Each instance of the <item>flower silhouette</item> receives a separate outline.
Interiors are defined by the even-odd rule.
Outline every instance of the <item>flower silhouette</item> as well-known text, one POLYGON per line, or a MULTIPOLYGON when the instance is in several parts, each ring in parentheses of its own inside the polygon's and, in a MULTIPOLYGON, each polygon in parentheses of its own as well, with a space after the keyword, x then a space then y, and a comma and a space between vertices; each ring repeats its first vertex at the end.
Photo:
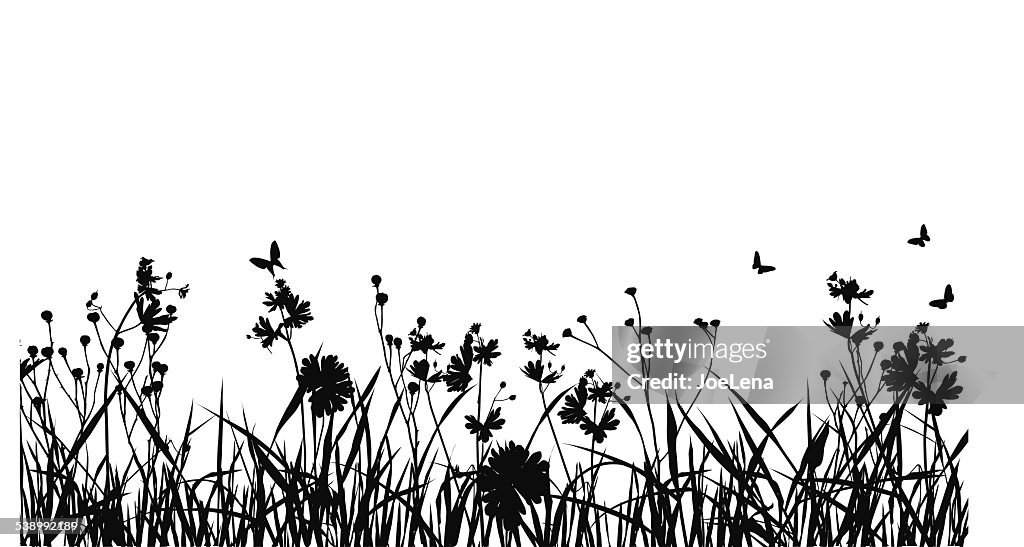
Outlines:
POLYGON ((422 360, 414 360, 412 364, 409 365, 407 369, 412 376, 418 380, 430 383, 439 382, 442 378, 443 374, 440 372, 431 373, 431 368, 429 362, 424 359, 422 360))
POLYGON ((526 349, 537 352, 539 356, 546 351, 552 355, 560 346, 560 344, 550 342, 546 335, 542 335, 533 334, 531 330, 527 330, 523 336, 524 345, 526 349))
POLYGON ((921 355, 921 359, 925 362, 937 366, 947 363, 946 360, 953 356, 954 352, 950 350, 955 342, 951 339, 941 339, 933 344, 927 344, 922 348, 921 355))
POLYGON ((286 312, 286 316, 283 325, 288 328, 300 328, 314 319, 309 310, 311 305, 309 301, 302 300, 298 295, 290 294, 284 300, 284 307, 286 312))
POLYGON ((899 345, 902 349, 895 352, 891 358, 882 361, 880 365, 883 370, 882 381, 887 387, 887 391, 901 393, 915 386, 918 381, 917 373, 918 357, 916 342, 907 346, 899 345))
POLYGON ((945 375, 942 381, 937 389, 933 391, 922 382, 918 382, 915 390, 912 396, 922 405, 929 405, 928 411, 935 415, 940 415, 947 408, 946 401, 958 399, 964 387, 956 385, 957 376, 957 372, 956 371, 945 375))
POLYGON ((255 338, 260 340, 262 347, 269 349, 280 335, 280 327, 275 328, 267 318, 260 316, 252 329, 253 335, 246 336, 249 338, 255 338))
POLYGON ((549 495, 549 463, 543 459, 540 452, 531 453, 524 447, 510 441, 507 446, 497 448, 491 455, 486 465, 481 466, 478 478, 478 485, 483 494, 482 498, 485 508, 485 513, 495 518, 505 530, 516 529, 522 522, 522 517, 526 512, 526 503, 533 504, 540 503, 545 496, 549 495))
POLYGON ((845 310, 841 315, 837 312, 832 315, 825 323, 831 332, 852 341, 855 345, 859 345, 865 341, 877 331, 870 326, 860 325, 858 329, 854 329, 855 324, 855 320, 849 310, 845 310))
POLYGON ((545 368, 539 359, 536 361, 528 361, 527 365, 521 369, 525 376, 536 382, 546 384, 552 384, 562 377, 562 373, 560 370, 551 371, 549 366, 549 371, 545 375, 545 368))
POLYGON ((136 273, 137 289, 138 294, 148 299, 153 299, 154 296, 160 293, 160 290, 155 288, 153 285, 163 277, 153 275, 153 260, 143 257, 140 260, 136 273))
POLYGON ((466 390, 472 378, 470 371, 473 359, 473 339, 471 333, 467 333, 465 337, 464 342, 460 348, 460 354, 456 356, 451 356, 451 362, 448 366, 443 378, 446 383, 448 392, 461 392, 466 390))
POLYGON ((274 293, 265 293, 266 299, 263 304, 272 312, 285 309, 286 301, 291 294, 291 290, 284 279, 276 279, 275 281, 276 289, 274 293))
POLYGON ((855 299, 862 303, 873 295, 873 290, 862 290, 859 285, 856 279, 852 279, 848 280, 838 277, 837 273, 833 273, 828 280, 829 293, 833 298, 842 299, 848 306, 855 299))
POLYGON ((354 388, 348 368, 334 355, 328 355, 321 357, 311 355, 307 358, 303 358, 298 380, 301 387, 311 394, 310 399, 313 414, 319 417, 330 414, 343 408, 345 403, 354 396, 354 388))
POLYGON ((564 406, 559 410, 558 415, 562 420, 562 424, 574 424, 579 423, 587 419, 585 407, 585 403, 587 399, 587 381, 586 377, 581 377, 573 393, 566 396, 564 406))
POLYGON ((485 344, 483 343, 473 347, 475 354, 473 358, 473 362, 482 363, 488 366, 492 366, 494 358, 495 359, 502 354, 498 350, 498 342, 496 339, 492 339, 485 344))
POLYGON ((410 336, 410 351, 415 352, 423 352, 425 355, 431 351, 438 352, 446 345, 435 341, 432 335, 413 331, 410 336))
POLYGON ((165 332, 171 323, 178 319, 172 315, 173 306, 168 307, 168 313, 160 314, 164 310, 160 305, 160 300, 152 296, 144 308, 142 299, 136 300, 136 310, 141 325, 141 329, 144 333, 159 332, 165 332))
POLYGON ((604 403, 608 402, 613 395, 614 387, 612 383, 606 382, 599 384, 596 382, 591 386, 589 388, 589 394, 586 398, 591 401, 598 401, 604 403))
POLYGON ((615 408, 605 410, 600 421, 596 423, 589 419, 585 419, 579 427, 588 435, 593 435, 595 443, 602 443, 607 437, 607 433, 616 429, 620 421, 614 418, 615 414, 615 408))
POLYGON ((477 436, 477 440, 482 443, 486 443, 492 436, 494 431, 501 429, 505 422, 505 419, 500 418, 501 408, 499 407, 489 411, 485 421, 482 423, 475 417, 471 415, 465 416, 467 423, 465 426, 471 433, 477 436))

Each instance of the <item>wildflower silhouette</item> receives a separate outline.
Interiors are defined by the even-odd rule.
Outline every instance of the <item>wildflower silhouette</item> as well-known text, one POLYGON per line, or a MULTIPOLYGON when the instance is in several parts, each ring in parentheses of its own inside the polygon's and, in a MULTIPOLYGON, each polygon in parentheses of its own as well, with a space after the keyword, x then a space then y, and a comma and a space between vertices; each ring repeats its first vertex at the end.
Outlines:
POLYGON ((528 505, 537 504, 549 495, 549 463, 542 458, 541 452, 531 452, 526 448, 510 441, 506 446, 497 448, 488 459, 487 464, 481 467, 477 484, 483 493, 486 514, 496 518, 504 529, 511 530, 521 525, 528 505))
POLYGON ((476 436, 478 441, 482 443, 487 443, 491 438, 494 431, 500 430, 505 423, 504 419, 500 418, 501 408, 500 407, 492 409, 488 412, 486 420, 482 423, 475 417, 471 415, 466 415, 465 418, 467 422, 465 426, 471 433, 476 436))
POLYGON ((562 424, 577 424, 587 419, 585 404, 587 400, 587 376, 581 377, 573 393, 565 397, 565 402, 558 415, 562 420, 562 424))
POLYGON ((473 362, 480 363, 489 366, 493 366, 493 360, 500 356, 501 352, 497 351, 498 347, 498 341, 494 339, 490 339, 486 344, 482 343, 475 345, 473 349, 474 353, 473 362))
POLYGON ((301 360, 302 364, 298 378, 299 385, 310 395, 311 408, 314 415, 320 417, 342 410, 346 402, 354 396, 354 388, 348 368, 334 355, 311 355, 301 360))
POLYGON ((619 424, 619 420, 615 419, 615 408, 605 410, 599 422, 596 422, 585 417, 580 427, 587 435, 591 435, 597 443, 602 443, 607 437, 608 432, 615 430, 619 424))
MULTIPOLYGON (((162 349, 176 329, 190 288, 142 257, 124 303, 115 314, 95 290, 86 301, 84 322, 70 351, 60 344, 61 319, 48 309, 39 314, 43 336, 18 356, 21 379, 21 505, 25 518, 84 518, 82 536, 63 536, 68 544, 227 545, 540 545, 547 546, 632 544, 678 546, 730 545, 963 544, 968 530, 968 504, 963 492, 959 464, 968 435, 949 445, 939 417, 964 392, 954 365, 967 361, 953 341, 923 322, 895 343, 879 340, 879 319, 866 320, 862 310, 874 292, 834 273, 827 281, 828 294, 843 304, 823 324, 847 342, 848 357, 808 378, 808 395, 825 390, 828 410, 821 414, 803 401, 770 418, 733 392, 734 414, 741 435, 729 439, 695 408, 696 399, 652 403, 648 392, 631 399, 618 394, 619 384, 601 379, 606 368, 620 366, 591 327, 591 315, 579 315, 558 344, 534 329, 523 331, 521 350, 504 348, 475 322, 450 346, 418 315, 413 328, 394 335, 384 317, 394 315, 401 292, 383 293, 381 276, 373 275, 365 306, 374 310, 381 360, 356 378, 338 356, 303 346, 302 330, 313 320, 312 306, 281 277, 280 247, 274 241, 269 257, 249 261, 271 278, 260 299, 265 307, 246 336, 294 366, 296 385, 291 398, 264 397, 258 404, 279 406, 281 418, 266 429, 225 411, 226 381, 218 404, 173 409, 186 419, 184 433, 167 431, 164 395, 178 370, 192 366, 189 359, 166 361, 162 349), (513 359, 537 395, 517 400, 510 382, 491 374, 498 359, 513 359), (567 365, 553 362, 567 344, 592 349, 595 359, 568 364, 576 381, 566 381, 567 365), (865 371, 876 364, 882 369, 878 385, 867 383, 865 371), (877 413, 881 393, 894 402, 877 413), (796 427, 797 436, 776 434, 796 427), (554 471, 545 455, 558 459, 554 471)), ((634 341, 649 341, 654 330, 642 315, 636 287, 624 291, 636 311, 623 322, 634 341)), ((692 324, 714 345, 721 321, 698 318, 692 324)), ((21 543, 37 544, 37 536, 24 535, 21 543)), ((705 373, 715 376, 713 359, 705 373)))
POLYGON ((562 370, 557 370, 545 369, 543 363, 539 359, 535 361, 528 361, 527 365, 521 369, 526 377, 536 382, 544 384, 555 384, 562 376, 562 370))
POLYGON ((473 336, 472 331, 465 335, 464 341, 460 348, 460 354, 451 356, 451 360, 443 377, 449 391, 454 392, 462 392, 466 390, 472 380, 471 372, 471 368, 473 361, 473 336))
POLYGON ((425 358, 420 360, 414 360, 413 362, 408 368, 409 373, 415 378, 421 382, 434 383, 441 381, 443 376, 442 372, 432 372, 430 364, 425 358))
POLYGON ((531 329, 528 329, 523 336, 524 345, 526 349, 534 351, 539 355, 540 355, 546 352, 553 355, 560 346, 560 344, 550 342, 546 336, 542 334, 533 334, 531 329))

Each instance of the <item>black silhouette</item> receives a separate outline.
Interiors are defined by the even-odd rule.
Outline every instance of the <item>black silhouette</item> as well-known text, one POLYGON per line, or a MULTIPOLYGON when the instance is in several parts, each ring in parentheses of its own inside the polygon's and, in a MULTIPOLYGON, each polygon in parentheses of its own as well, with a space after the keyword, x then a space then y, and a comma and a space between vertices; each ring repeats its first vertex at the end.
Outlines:
POLYGON ((278 244, 276 240, 271 243, 270 250, 270 255, 269 259, 265 259, 256 257, 251 258, 250 262, 258 268, 268 270, 271 275, 275 277, 274 268, 277 267, 281 269, 286 269, 280 262, 280 252, 278 244))
POLYGON ((925 247, 927 242, 931 240, 928 234, 926 226, 923 223, 920 228, 919 236, 907 240, 907 244, 916 245, 921 247, 925 247))
POLYGON ((321 417, 342 410, 346 402, 354 396, 354 386, 348 369, 334 354, 321 357, 317 355, 310 355, 302 359, 298 379, 300 387, 311 394, 309 399, 312 411, 315 416, 321 417))
POLYGON ((448 391, 454 391, 461 392, 466 390, 472 380, 471 372, 471 368, 473 360, 473 337, 472 332, 468 332, 465 336, 459 355, 452 356, 446 372, 444 373, 443 378, 447 385, 448 391))
POLYGON ((526 511, 526 504, 538 504, 549 495, 549 463, 543 460, 540 452, 530 453, 527 448, 510 441, 507 446, 497 448, 490 457, 486 465, 481 467, 478 485, 483 494, 482 499, 485 505, 485 513, 496 518, 505 530, 515 529, 521 525, 526 511))
POLYGON ((464 416, 467 422, 465 426, 472 434, 476 436, 478 441, 482 443, 487 443, 490 439, 494 431, 501 429, 505 422, 505 419, 500 418, 501 408, 499 407, 489 411, 486 419, 482 424, 475 416, 469 415, 464 416))
POLYGON ((770 272, 777 269, 773 266, 762 265, 761 259, 758 251, 755 251, 752 268, 756 270, 759 275, 770 272))
POLYGON ((930 301, 929 304, 931 306, 940 309, 946 309, 948 304, 954 302, 954 294, 951 285, 947 284, 945 288, 943 297, 940 299, 930 301))
MULTIPOLYGON (((176 326, 188 285, 169 287, 172 274, 154 275, 152 259, 140 259, 130 305, 108 316, 94 292, 86 305, 85 328, 74 352, 56 344, 53 312, 43 311, 45 343, 29 346, 21 361, 21 505, 25 518, 84 517, 84 535, 43 538, 72 544, 295 545, 481 545, 596 546, 622 544, 680 546, 731 545, 963 545, 968 529, 968 505, 960 476, 960 458, 969 437, 947 445, 938 417, 963 393, 953 363, 965 363, 951 339, 935 339, 924 322, 893 346, 876 339, 880 319, 866 320, 863 312, 874 292, 834 271, 826 283, 839 308, 823 321, 848 347, 848 361, 812 379, 826 395, 828 412, 812 417, 811 405, 796 403, 779 418, 764 416, 734 392, 734 411, 741 435, 726 440, 690 403, 652 404, 648 394, 634 405, 593 367, 565 386, 566 366, 553 363, 562 345, 531 329, 520 335, 524 345, 517 352, 481 335, 481 323, 473 323, 456 347, 446 346, 420 316, 407 335, 389 334, 383 312, 390 299, 376 274, 370 284, 382 363, 350 368, 316 342, 305 348, 302 328, 313 320, 310 304, 278 277, 280 251, 274 242, 270 260, 254 259, 253 264, 272 275, 262 314, 248 335, 293 367, 295 384, 259 402, 281 407, 280 421, 258 428, 244 414, 228 416, 223 393, 216 405, 190 408, 184 433, 170 431, 162 421, 164 391, 175 388, 173 367, 156 358, 176 326), (489 377, 518 369, 537 390, 533 403, 517 401, 506 381, 489 377), (450 442, 466 443, 456 416, 468 406, 463 425, 473 437, 473 454, 453 454, 450 442), (774 432, 781 427, 804 429, 806 440, 780 442, 774 432), (867 385, 862 372, 877 362, 883 371, 881 385, 867 385), (872 407, 883 393, 893 399, 884 413, 872 407), (123 455, 109 450, 113 441, 128 448, 123 455), (517 430, 531 432, 520 439, 502 439, 517 430), (209 448, 195 456, 192 445, 209 448), (74 413, 52 412, 61 405, 74 413)), ((576 319, 582 338, 565 328, 564 339, 593 349, 597 358, 618 366, 582 314, 576 319)), ((653 332, 641 319, 636 287, 625 290, 637 312, 625 322, 639 340, 653 332)), ((722 321, 697 319, 693 322, 713 345, 722 321)), ((22 544, 38 544, 37 535, 22 535, 22 544)))

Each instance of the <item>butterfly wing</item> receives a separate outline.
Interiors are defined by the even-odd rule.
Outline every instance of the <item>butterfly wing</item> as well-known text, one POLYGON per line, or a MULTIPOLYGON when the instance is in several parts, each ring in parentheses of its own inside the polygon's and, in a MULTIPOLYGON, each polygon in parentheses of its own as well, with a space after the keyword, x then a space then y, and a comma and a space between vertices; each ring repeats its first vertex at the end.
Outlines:
POLYGON ((762 274, 777 270, 774 266, 760 266, 758 269, 758 274, 762 274))
POLYGON ((271 266, 271 262, 261 258, 257 258, 255 257, 250 259, 250 262, 255 266, 261 269, 267 269, 271 266))
POLYGON ((925 245, 924 241, 920 238, 912 238, 907 240, 907 243, 913 245, 924 247, 925 245))
POLYGON ((272 241, 270 248, 270 262, 274 263, 278 261, 280 257, 280 252, 278 244, 276 241, 272 241))
POLYGON ((758 251, 755 251, 752 269, 757 269, 761 268, 761 261, 760 256, 758 251))
POLYGON ((923 242, 927 241, 931 241, 927 231, 925 224, 922 224, 920 230, 920 238, 922 241, 922 245, 923 247, 923 242))
POLYGON ((953 291, 950 284, 947 284, 944 293, 944 300, 947 302, 954 302, 954 296, 953 291))
POLYGON ((947 304, 946 300, 942 299, 938 299, 940 300, 934 300, 929 303, 930 306, 940 309, 946 309, 947 305, 947 304))

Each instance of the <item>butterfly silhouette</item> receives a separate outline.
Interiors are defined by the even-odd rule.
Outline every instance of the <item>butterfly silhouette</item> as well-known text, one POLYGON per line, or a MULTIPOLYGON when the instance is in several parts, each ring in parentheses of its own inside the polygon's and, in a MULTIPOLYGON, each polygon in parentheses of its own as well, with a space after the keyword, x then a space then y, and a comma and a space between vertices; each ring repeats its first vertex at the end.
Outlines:
POLYGON ((276 240, 271 243, 270 250, 270 259, 266 259, 255 257, 251 258, 250 262, 258 268, 268 270, 272 276, 276 277, 274 270, 275 267, 286 269, 280 261, 280 251, 276 240))
POLYGON ((954 295, 950 284, 947 284, 945 288, 944 295, 943 299, 933 300, 928 304, 931 306, 940 309, 946 309, 948 303, 954 302, 954 295))
POLYGON ((926 242, 930 241, 926 226, 923 223, 920 228, 920 236, 913 238, 907 240, 907 244, 916 245, 921 247, 925 247, 926 242))
POLYGON ((758 251, 755 251, 753 264, 751 269, 756 269, 758 274, 762 274, 770 272, 777 269, 773 266, 762 265, 761 259, 758 251))

